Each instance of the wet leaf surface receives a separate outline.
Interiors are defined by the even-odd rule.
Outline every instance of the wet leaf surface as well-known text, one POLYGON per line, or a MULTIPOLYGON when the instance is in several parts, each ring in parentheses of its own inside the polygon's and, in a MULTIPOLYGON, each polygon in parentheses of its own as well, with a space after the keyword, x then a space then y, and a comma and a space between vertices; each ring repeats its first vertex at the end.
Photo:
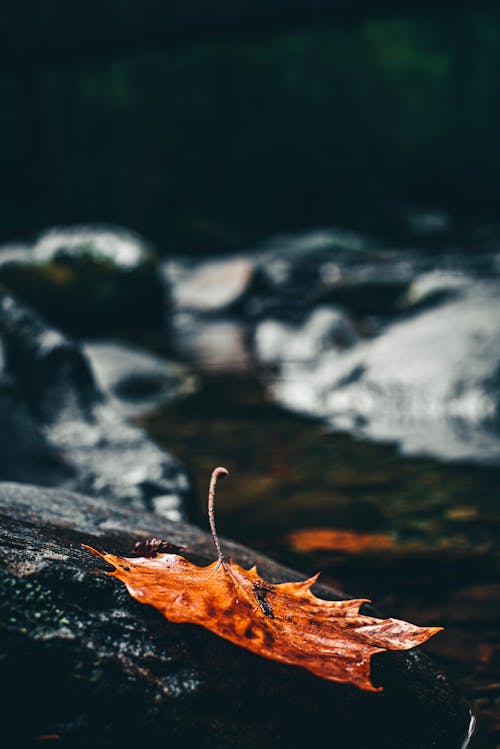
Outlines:
POLYGON ((380 691, 383 687, 375 687, 371 681, 371 655, 388 650, 406 650, 418 646, 440 631, 441 627, 419 627, 404 621, 378 618, 361 614, 360 609, 366 600, 329 601, 316 597, 311 590, 319 575, 301 582, 269 583, 259 575, 255 566, 247 570, 235 563, 219 560, 201 568, 178 554, 159 554, 136 558, 121 557, 108 553, 101 553, 87 546, 88 550, 101 557, 114 568, 109 574, 125 584, 130 595, 141 603, 152 605, 171 622, 199 624, 233 643, 269 659, 305 668, 321 678, 341 683, 348 683, 369 691, 380 691))

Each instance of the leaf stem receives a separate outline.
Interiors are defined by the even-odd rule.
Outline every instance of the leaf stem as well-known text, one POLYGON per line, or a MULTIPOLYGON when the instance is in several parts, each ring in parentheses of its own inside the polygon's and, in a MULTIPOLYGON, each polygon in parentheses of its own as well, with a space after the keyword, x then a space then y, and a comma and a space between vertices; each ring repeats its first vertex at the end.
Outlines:
POLYGON ((208 515, 211 533, 217 552, 219 562, 224 563, 224 557, 217 534, 214 513, 215 491, 218 478, 222 478, 228 475, 228 472, 226 468, 219 466, 214 469, 211 475, 208 494, 208 515))

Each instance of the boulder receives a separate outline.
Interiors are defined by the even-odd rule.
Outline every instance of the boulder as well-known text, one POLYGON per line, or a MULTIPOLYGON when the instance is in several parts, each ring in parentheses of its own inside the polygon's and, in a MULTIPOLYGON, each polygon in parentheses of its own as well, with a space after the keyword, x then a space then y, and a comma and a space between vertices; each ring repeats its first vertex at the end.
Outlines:
POLYGON ((66 331, 75 335, 107 335, 122 331, 129 332, 161 329, 164 313, 165 295, 158 278, 154 252, 146 242, 133 232, 117 227, 77 225, 72 227, 52 229, 42 234, 32 246, 0 246, 0 281, 19 297, 33 306, 54 324, 63 326, 66 331))
MULTIPOLYGON (((308 749, 312 746, 352 746, 361 749, 429 749, 461 749, 472 724, 466 704, 456 695, 443 674, 436 670, 421 651, 383 653, 373 658, 373 679, 385 687, 382 693, 371 693, 321 680, 302 669, 265 660, 198 627, 170 623, 155 610, 132 600, 121 583, 106 576, 103 563, 80 546, 84 542, 100 549, 128 554, 136 541, 156 536, 185 548, 185 555, 200 565, 215 559, 211 536, 193 527, 110 501, 78 495, 60 490, 4 482, 0 487, 0 657, 4 687, 0 710, 3 740, 8 747, 30 747, 53 738, 65 747, 107 749, 172 745, 180 748, 229 749, 308 749)), ((306 577, 244 548, 223 540, 226 554, 247 567, 256 563, 262 576, 273 582, 306 577)), ((331 600, 344 594, 317 583, 315 593, 331 600)))

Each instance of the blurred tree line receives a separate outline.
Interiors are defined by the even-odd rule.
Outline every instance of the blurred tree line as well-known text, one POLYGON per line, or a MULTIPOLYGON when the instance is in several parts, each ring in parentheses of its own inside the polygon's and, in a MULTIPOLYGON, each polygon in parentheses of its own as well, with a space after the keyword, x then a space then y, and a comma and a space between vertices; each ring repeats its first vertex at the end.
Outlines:
POLYGON ((84 221, 104 221, 136 228, 168 252, 234 249, 273 233, 320 225, 340 225, 387 232, 400 207, 410 204, 436 207, 475 219, 494 216, 500 197, 500 12, 493 9, 456 11, 379 19, 234 39, 221 39, 92 59, 64 60, 39 67, 5 70, 0 72, 2 192, 0 240, 23 236, 50 225, 84 221))

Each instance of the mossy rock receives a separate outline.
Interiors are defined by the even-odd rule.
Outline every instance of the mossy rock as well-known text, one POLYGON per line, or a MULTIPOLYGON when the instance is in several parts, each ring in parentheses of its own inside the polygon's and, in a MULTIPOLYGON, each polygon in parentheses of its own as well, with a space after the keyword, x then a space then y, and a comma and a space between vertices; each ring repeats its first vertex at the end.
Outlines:
MULTIPOLYGON (((322 680, 302 669, 265 659, 232 644, 199 627, 171 623, 153 609, 135 602, 120 583, 105 575, 104 565, 80 546, 84 543, 126 555, 137 541, 156 535, 184 548, 189 559, 201 565, 214 560, 214 550, 211 536, 183 522, 173 523, 154 514, 67 492, 24 485, 0 483, 0 559, 2 602, 0 609, 0 658, 5 689, 1 703, 2 735, 8 747, 31 747, 40 737, 58 735, 66 748, 135 749, 139 746, 174 746, 180 749, 307 749, 314 747, 355 747, 359 749, 461 749, 471 724, 469 710, 442 673, 436 670, 421 650, 378 654, 373 659, 373 679, 385 689, 378 694, 322 680)), ((248 568, 255 562, 261 574, 271 582, 304 579, 303 575, 229 541, 223 541, 227 555, 248 568)), ((345 595, 318 583, 314 591, 323 598, 334 599, 345 595)))
POLYGON ((54 229, 43 234, 32 247, 8 257, 0 265, 0 281, 6 286, 39 311, 50 321, 76 336, 141 331, 161 328, 163 319, 164 295, 157 274, 157 260, 152 248, 135 234, 118 228, 76 226, 66 229, 54 229))

